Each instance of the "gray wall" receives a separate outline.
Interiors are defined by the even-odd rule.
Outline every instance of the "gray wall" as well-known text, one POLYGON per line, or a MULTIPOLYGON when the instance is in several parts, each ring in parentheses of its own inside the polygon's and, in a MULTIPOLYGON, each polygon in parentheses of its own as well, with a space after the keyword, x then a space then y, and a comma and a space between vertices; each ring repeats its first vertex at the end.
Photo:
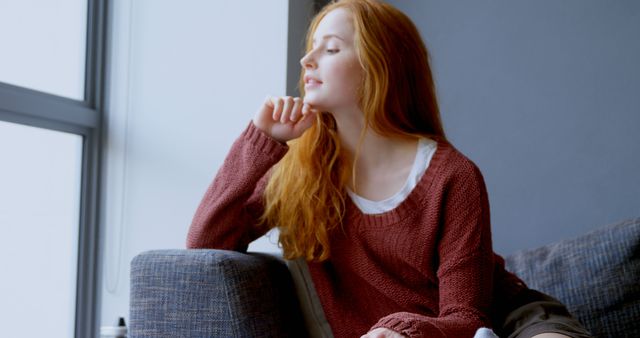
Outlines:
POLYGON ((487 183, 491 206, 494 246, 497 253, 506 254, 522 248, 529 248, 578 235, 600 226, 640 215, 640 2, 580 0, 548 1, 406 1, 387 1, 409 15, 419 28, 431 54, 445 128, 451 141, 480 167, 487 183))
POLYGON ((288 3, 288 19, 287 54, 287 74, 286 95, 300 97, 300 91, 298 87, 298 83, 301 71, 301 66, 299 60, 305 55, 305 37, 310 22, 315 12, 316 3, 312 0, 290 0, 288 3))

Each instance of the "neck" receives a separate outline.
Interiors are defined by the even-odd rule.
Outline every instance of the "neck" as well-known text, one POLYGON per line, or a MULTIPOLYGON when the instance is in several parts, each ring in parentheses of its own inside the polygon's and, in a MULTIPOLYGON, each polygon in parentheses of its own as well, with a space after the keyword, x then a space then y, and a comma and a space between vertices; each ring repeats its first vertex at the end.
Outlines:
POLYGON ((355 170, 357 174, 358 181, 381 175, 385 173, 404 171, 413 164, 417 147, 417 138, 413 137, 387 137, 379 134, 370 128, 368 128, 363 138, 359 150, 357 145, 360 141, 361 133, 365 125, 363 114, 334 114, 338 127, 338 134, 340 138, 342 148, 350 163, 355 163, 355 170), (357 160, 355 157, 357 152, 357 160))

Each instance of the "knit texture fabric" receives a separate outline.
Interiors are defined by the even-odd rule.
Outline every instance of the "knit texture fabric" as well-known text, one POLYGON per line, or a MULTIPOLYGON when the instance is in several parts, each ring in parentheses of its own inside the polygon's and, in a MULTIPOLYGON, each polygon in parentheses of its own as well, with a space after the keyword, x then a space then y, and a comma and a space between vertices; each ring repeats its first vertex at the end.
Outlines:
MULTIPOLYGON (((496 297, 507 297, 526 287, 518 278, 504 270, 504 261, 492 251, 489 202, 483 177, 476 165, 445 140, 437 139, 437 149, 426 172, 406 199, 394 209, 381 214, 363 214, 348 197, 343 224, 330 234, 331 256, 326 262, 309 262, 309 269, 327 319, 335 337, 358 337, 377 327, 386 327, 410 337, 472 337, 479 327, 491 327, 492 300, 496 297), (494 294, 494 288, 503 294, 494 294)), ((265 134, 250 123, 234 144, 198 207, 188 234, 187 247, 224 249, 245 252, 249 243, 268 231, 255 226, 263 210, 263 195, 270 168, 286 154, 288 147, 265 134)))

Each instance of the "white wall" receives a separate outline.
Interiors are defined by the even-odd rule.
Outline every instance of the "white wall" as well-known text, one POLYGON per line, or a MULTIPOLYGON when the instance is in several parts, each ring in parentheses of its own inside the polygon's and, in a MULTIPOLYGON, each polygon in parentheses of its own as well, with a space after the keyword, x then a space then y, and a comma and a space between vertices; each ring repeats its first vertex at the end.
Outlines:
MULTIPOLYGON (((288 0, 203 1, 149 0, 115 0, 113 9, 110 106, 107 136, 103 208, 103 247, 101 311, 101 325, 111 325, 119 315, 128 318, 129 268, 131 259, 140 252, 153 249, 184 248, 187 230, 199 201, 223 160, 231 144, 246 126, 266 95, 285 95, 286 83, 288 0)), ((277 251, 277 247, 264 239, 250 246, 250 251, 277 251)))

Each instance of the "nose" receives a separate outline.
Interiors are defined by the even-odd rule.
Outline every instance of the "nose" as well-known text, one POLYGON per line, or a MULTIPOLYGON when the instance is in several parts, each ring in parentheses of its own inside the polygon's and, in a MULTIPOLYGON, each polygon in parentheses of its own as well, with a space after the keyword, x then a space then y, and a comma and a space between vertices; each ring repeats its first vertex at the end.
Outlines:
POLYGON ((310 50, 309 52, 300 59, 300 63, 303 68, 311 68, 315 66, 315 62, 313 58, 312 59, 313 50, 310 50))

